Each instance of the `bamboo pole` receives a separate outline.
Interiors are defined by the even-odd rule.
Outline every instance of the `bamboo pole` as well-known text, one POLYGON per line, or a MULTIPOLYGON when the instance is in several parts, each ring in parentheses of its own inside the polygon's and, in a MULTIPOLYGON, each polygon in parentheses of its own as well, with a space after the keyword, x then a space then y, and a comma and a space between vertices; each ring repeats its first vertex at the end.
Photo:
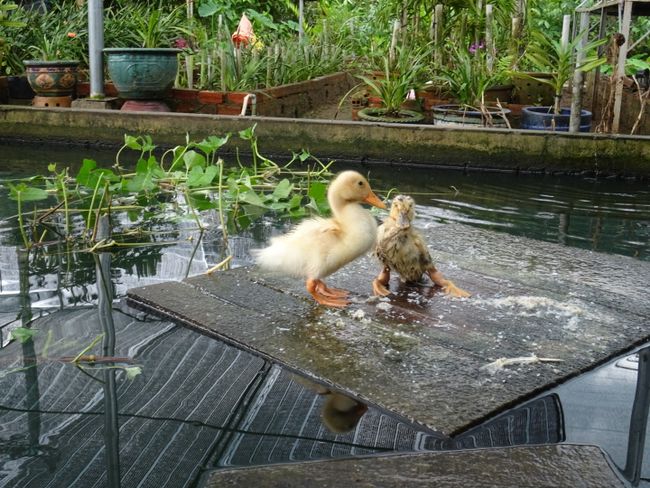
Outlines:
POLYGON ((589 17, 589 12, 582 12, 580 15, 579 27, 577 35, 581 37, 577 47, 576 62, 573 79, 572 93, 571 110, 569 125, 569 132, 579 132, 580 128, 582 105, 582 92, 584 81, 584 73, 580 68, 586 56, 584 49, 588 39, 589 17))
POLYGON ((563 17, 562 32, 561 39, 561 43, 563 47, 569 44, 570 34, 571 15, 564 15, 563 17))
POLYGON ((627 54, 630 44, 630 32, 631 18, 633 3, 631 0, 626 0, 623 7, 623 18, 621 32, 626 41, 620 46, 617 66, 615 75, 616 81, 614 100, 612 131, 614 133, 619 133, 620 127, 620 120, 623 91, 623 83, 625 75, 625 66, 627 58, 627 54))
POLYGON ((522 35, 522 19, 518 16, 512 17, 511 30, 511 36, 509 50, 511 55, 513 59, 512 65, 512 69, 516 70, 518 66, 518 59, 520 55, 520 39, 522 35))
POLYGON ((485 25, 486 62, 488 70, 491 71, 494 65, 495 51, 493 32, 493 24, 494 20, 493 11, 493 4, 486 4, 485 11, 486 16, 485 25))
MULTIPOLYGON (((479 45, 481 41, 480 36, 480 29, 476 28, 474 32, 475 33, 475 37, 474 42, 477 46, 479 45)), ((477 11, 479 15, 482 13, 483 9, 483 1, 481 0, 477 0, 477 11)))
POLYGON ((227 91, 226 88, 226 56, 225 51, 221 46, 219 49, 220 72, 220 88, 223 92, 227 91))
POLYGON ((400 30, 400 20, 396 19, 393 24, 393 29, 390 47, 389 50, 389 62, 392 68, 395 64, 397 44, 398 39, 400 30))
POLYGON ((299 35, 299 40, 302 41, 304 37, 304 0, 299 0, 299 27, 298 31, 299 35))
POLYGON ((186 60, 186 68, 187 84, 187 88, 189 89, 193 89, 193 77, 194 63, 194 59, 193 55, 192 55, 187 54, 185 58, 186 60))
POLYGON ((267 48, 266 64, 267 62, 266 71, 266 88, 272 86, 272 70, 274 63, 273 53, 273 49, 270 45, 267 48))

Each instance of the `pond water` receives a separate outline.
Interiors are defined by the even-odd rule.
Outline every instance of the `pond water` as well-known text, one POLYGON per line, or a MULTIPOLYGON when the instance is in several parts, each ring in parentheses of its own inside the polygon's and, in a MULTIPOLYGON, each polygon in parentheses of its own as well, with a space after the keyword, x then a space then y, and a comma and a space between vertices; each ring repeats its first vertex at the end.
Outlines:
MULTIPOLYGON (((7 198, 7 188, 0 188, 0 446, 0 486, 114 486, 199 486, 209 469, 339 457, 399 450, 408 451, 531 444, 569 440, 602 444, 621 466, 624 439, 607 445, 608 429, 572 427, 571 420, 595 415, 579 409, 567 416, 562 404, 572 405, 583 383, 572 389, 569 384, 452 439, 360 401, 341 396, 258 357, 192 331, 129 308, 122 299, 128 288, 200 274, 225 257, 216 218, 205 217, 208 230, 201 235, 190 222, 156 223, 156 235, 145 245, 102 254, 67 253, 64 245, 46 246, 27 255, 19 250, 15 203, 7 198), (33 320, 37 334, 27 343, 9 342, 9 331, 33 320), (102 359, 71 361, 94 342, 100 342, 102 359), (141 373, 128 380, 127 371, 139 366, 141 373)), ((648 181, 584 176, 521 175, 382 166, 364 167, 374 188, 384 196, 393 190, 412 195, 418 203, 418 226, 455 222, 650 261, 650 192, 648 181)), ((55 160, 77 168, 84 156, 111 165, 115 151, 47 151, 0 145, 0 177, 4 180, 47 172, 47 164, 55 160)), ((229 237, 234 267, 250 264, 249 251, 286 223, 264 219, 240 235, 229 237)), ((617 383, 620 390, 633 397, 636 372, 617 383)), ((629 420, 630 398, 618 415, 629 420)))

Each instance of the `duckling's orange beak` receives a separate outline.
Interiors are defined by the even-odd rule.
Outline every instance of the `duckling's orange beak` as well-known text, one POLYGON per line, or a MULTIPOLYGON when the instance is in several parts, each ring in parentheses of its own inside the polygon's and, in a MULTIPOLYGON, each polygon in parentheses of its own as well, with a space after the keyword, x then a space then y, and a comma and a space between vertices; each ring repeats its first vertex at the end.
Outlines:
POLYGON ((386 209, 387 208, 384 202, 377 197, 371 190, 367 197, 363 200, 364 202, 371 205, 382 209, 386 209))

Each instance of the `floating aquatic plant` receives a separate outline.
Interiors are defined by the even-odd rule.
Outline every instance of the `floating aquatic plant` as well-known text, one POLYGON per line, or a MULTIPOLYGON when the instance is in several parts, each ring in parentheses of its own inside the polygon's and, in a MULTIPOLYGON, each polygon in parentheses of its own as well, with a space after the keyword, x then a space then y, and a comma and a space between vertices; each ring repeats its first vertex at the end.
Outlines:
POLYGON ((185 219, 194 221, 198 230, 205 230, 206 213, 215 212, 224 238, 249 226, 253 221, 270 212, 281 218, 300 218, 311 213, 320 213, 327 210, 326 181, 329 177, 329 164, 325 164, 304 151, 294 155, 288 163, 280 165, 263 156, 259 150, 254 126, 236 134, 241 140, 249 141, 252 157, 251 165, 242 164, 237 155, 235 164, 228 165, 220 156, 220 150, 229 143, 232 135, 212 136, 196 142, 190 141, 161 153, 150 137, 125 135, 124 144, 117 153, 113 167, 100 167, 95 160, 85 159, 76 175, 72 175, 69 168, 59 169, 54 163, 49 166, 49 174, 7 183, 11 198, 17 202, 17 220, 25 249, 65 242, 68 250, 94 251, 130 246, 152 245, 150 241, 139 243, 135 237, 163 231, 166 224, 185 219), (112 232, 109 237, 97 238, 98 216, 111 215, 112 232), (135 152, 137 160, 133 170, 127 170, 123 159, 126 152, 135 152))

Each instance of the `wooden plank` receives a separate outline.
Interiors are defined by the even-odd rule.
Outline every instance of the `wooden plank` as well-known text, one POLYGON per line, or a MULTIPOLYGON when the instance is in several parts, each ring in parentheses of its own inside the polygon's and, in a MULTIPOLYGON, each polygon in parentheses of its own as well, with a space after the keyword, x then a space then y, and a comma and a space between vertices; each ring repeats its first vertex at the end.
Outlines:
POLYGON ((644 325, 650 315, 650 303, 646 300, 650 264, 621 256, 606 255, 459 225, 448 225, 425 230, 441 272, 474 295, 469 300, 450 299, 428 285, 404 286, 394 279, 391 286, 395 294, 386 302, 370 298, 371 283, 381 267, 371 258, 362 258, 329 278, 330 285, 353 290, 353 303, 347 311, 333 310, 316 305, 306 292, 301 281, 262 274, 254 268, 241 268, 211 276, 199 276, 183 282, 156 285, 129 290, 130 301, 153 309, 208 334, 223 339, 321 382, 446 434, 454 434, 554 384, 585 371, 649 338, 650 333, 644 325), (533 355, 562 360, 556 363, 531 363, 493 370, 487 365, 498 358, 529 357, 533 355))

